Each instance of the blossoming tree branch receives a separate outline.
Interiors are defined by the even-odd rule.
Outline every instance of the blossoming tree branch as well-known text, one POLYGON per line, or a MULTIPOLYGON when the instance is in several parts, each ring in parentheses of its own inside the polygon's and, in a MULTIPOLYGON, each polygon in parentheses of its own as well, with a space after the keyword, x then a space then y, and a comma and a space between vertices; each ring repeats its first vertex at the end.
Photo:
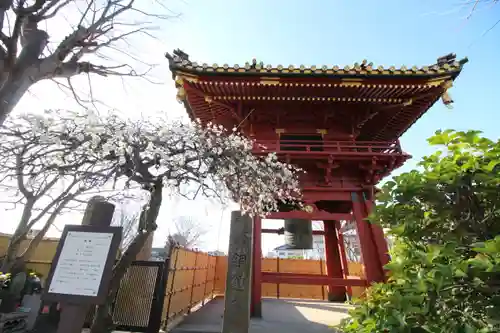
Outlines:
POLYGON ((1 270, 8 271, 16 259, 21 243, 25 239, 28 232, 37 224, 42 224, 41 230, 31 241, 27 248, 16 260, 24 261, 28 259, 58 216, 70 208, 73 201, 80 199, 85 199, 85 195, 90 195, 93 190, 100 190, 113 175, 113 167, 80 150, 73 149, 74 145, 67 135, 70 131, 76 135, 86 128, 79 129, 79 120, 68 114, 59 114, 54 118, 48 111, 46 119, 33 115, 9 118, 0 129, 0 153, 2 160, 0 167, 0 189, 2 193, 2 203, 13 208, 22 208, 17 227, 10 242, 8 250, 4 258, 1 270), (45 134, 46 130, 51 132, 50 137, 45 134))
MULTIPOLYGON (((33 208, 29 204, 35 200, 47 200, 56 198, 53 208, 41 213, 57 212, 58 207, 93 189, 114 187, 115 191, 136 188, 147 194, 148 200, 141 214, 138 232, 114 268, 110 293, 114 292, 126 270, 157 227, 157 219, 162 202, 163 189, 167 188, 185 196, 205 195, 238 202, 244 214, 265 216, 269 212, 276 211, 280 202, 299 204, 300 196, 297 167, 281 162, 273 153, 261 158, 252 154, 253 142, 235 130, 228 131, 222 127, 209 124, 203 127, 200 123, 188 124, 169 121, 164 117, 132 121, 111 113, 102 117, 91 113, 82 114, 61 110, 34 114, 26 114, 13 117, 0 133, 0 146, 9 167, 1 171, 24 197, 24 214, 33 216, 33 208), (45 188, 53 182, 66 184, 64 186, 45 188), (19 182, 19 175, 28 180, 19 182), (30 190, 25 186, 30 183, 30 190)), ((32 225, 32 218, 24 222, 18 231, 17 237, 22 237, 32 225)), ((97 316, 109 316, 109 309, 105 306, 98 311, 97 316)))

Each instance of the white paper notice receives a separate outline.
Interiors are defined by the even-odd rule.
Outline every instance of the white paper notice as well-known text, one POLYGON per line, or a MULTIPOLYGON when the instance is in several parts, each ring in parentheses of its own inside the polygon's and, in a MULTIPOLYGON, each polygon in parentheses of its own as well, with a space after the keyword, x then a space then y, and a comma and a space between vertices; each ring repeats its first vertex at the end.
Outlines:
POLYGON ((109 252, 113 234, 109 233, 81 232, 69 231, 67 235, 56 267, 49 288, 50 293, 64 294, 84 296, 97 296, 107 258, 109 252))

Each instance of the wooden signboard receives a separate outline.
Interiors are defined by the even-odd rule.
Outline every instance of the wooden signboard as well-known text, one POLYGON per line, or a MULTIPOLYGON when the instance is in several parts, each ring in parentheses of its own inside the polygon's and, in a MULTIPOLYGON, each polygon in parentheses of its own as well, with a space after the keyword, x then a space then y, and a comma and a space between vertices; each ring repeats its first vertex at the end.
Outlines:
POLYGON ((122 227, 98 226, 66 225, 63 231, 47 280, 47 286, 42 296, 42 300, 79 305, 98 305, 103 303, 106 299, 113 266, 121 240, 122 227))

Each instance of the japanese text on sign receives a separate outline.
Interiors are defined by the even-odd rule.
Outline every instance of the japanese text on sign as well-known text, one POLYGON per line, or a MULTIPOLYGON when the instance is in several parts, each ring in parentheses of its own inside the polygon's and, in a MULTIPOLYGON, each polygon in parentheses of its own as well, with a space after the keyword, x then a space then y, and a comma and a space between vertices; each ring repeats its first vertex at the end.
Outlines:
POLYGON ((112 233, 102 233, 71 231, 67 233, 49 288, 49 293, 63 294, 85 296, 97 296, 101 282, 104 269, 108 256, 113 235, 112 233))

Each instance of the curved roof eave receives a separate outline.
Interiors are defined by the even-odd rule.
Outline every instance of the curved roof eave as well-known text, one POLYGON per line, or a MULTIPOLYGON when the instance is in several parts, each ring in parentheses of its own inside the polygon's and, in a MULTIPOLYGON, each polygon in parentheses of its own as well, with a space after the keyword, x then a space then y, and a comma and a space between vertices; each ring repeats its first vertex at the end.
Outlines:
POLYGON ((467 57, 456 61, 456 54, 451 54, 439 58, 436 64, 428 66, 414 66, 410 67, 404 66, 397 68, 393 66, 388 67, 380 66, 375 67, 366 61, 343 67, 337 66, 307 66, 301 65, 298 67, 291 65, 285 67, 281 65, 276 66, 259 64, 254 60, 252 64, 238 65, 230 66, 227 64, 222 65, 214 64, 210 66, 206 64, 199 64, 195 62, 191 62, 187 54, 179 50, 175 50, 173 55, 165 54, 169 61, 169 67, 174 77, 178 73, 185 73, 193 75, 210 76, 240 77, 273 76, 295 78, 305 77, 330 78, 408 78, 422 79, 431 78, 444 75, 450 75, 454 79, 459 75, 464 65, 468 62, 467 57))

